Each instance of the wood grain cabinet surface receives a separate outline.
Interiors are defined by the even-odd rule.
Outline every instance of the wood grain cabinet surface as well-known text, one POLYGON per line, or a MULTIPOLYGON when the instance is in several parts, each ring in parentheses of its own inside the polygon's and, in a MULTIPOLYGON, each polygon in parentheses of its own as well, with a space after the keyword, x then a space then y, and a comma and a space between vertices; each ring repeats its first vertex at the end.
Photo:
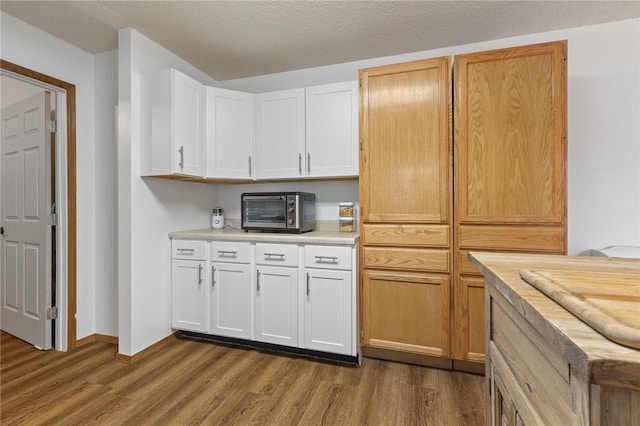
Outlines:
MULTIPOLYGON (((373 336, 375 318, 392 318, 395 304, 404 303, 407 312, 416 307, 431 309, 423 294, 404 283, 393 290, 393 280, 386 279, 386 303, 375 303, 372 285, 365 280, 373 273, 427 272, 441 279, 449 299, 440 306, 447 312, 422 329, 409 317, 394 317, 398 329, 413 330, 416 334, 406 333, 396 350, 424 353, 421 333, 449 334, 441 356, 480 364, 484 359, 483 309, 484 303, 483 281, 477 270, 465 258, 470 250, 547 253, 564 254, 566 248, 566 41, 533 45, 426 60, 360 70, 360 186, 362 253, 364 345, 375 346, 382 340, 373 336), (403 291, 415 292, 409 298, 403 291)), ((384 347, 388 349, 393 338, 387 335, 384 347)))

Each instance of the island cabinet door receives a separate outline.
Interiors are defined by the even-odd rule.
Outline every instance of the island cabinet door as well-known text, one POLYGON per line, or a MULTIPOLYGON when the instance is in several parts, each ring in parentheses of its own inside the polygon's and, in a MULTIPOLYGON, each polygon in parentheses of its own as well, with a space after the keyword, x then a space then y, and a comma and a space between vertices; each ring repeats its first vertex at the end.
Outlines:
POLYGON ((450 352, 449 345, 449 315, 450 279, 445 275, 399 272, 373 271, 364 269, 363 274, 363 291, 362 304, 363 326, 363 345, 379 348, 435 356, 448 357, 450 352))

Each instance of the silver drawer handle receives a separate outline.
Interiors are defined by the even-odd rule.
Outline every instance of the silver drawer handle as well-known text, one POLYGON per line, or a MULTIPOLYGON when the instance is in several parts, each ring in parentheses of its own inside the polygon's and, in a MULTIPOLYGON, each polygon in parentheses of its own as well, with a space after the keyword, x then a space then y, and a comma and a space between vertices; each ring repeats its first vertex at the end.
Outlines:
POLYGON ((260 288, 260 277, 261 273, 260 270, 257 270, 256 277, 256 290, 259 294, 260 288))
POLYGON ((338 259, 338 257, 332 256, 315 256, 316 260, 319 262, 329 263, 329 262, 333 263, 337 263, 338 259), (328 261, 327 261, 323 259, 328 259, 328 261))
POLYGON ((218 253, 221 256, 226 256, 228 255, 235 256, 237 255, 237 251, 229 251, 219 250, 218 253))
POLYGON ((215 273, 216 271, 215 266, 212 266, 212 288, 214 287, 216 283, 215 278, 215 273))
POLYGON ((177 248, 177 251, 180 252, 187 252, 192 253, 196 250, 195 249, 189 248, 177 248))
POLYGON ((202 264, 199 264, 198 269, 198 283, 199 285, 202 284, 203 280, 202 275, 203 268, 202 264))
POLYGON ((285 254, 277 253, 264 253, 264 256, 267 257, 280 257, 278 258, 283 259, 285 256, 285 254))
POLYGON ((308 297, 310 294, 310 274, 308 273, 306 273, 306 293, 308 297))

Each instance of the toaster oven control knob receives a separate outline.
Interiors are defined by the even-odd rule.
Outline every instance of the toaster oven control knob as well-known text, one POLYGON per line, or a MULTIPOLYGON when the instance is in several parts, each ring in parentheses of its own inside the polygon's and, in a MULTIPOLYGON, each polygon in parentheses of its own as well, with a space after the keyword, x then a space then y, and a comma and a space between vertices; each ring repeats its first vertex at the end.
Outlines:
POLYGON ((288 210, 289 213, 294 213, 294 208, 292 207, 291 206, 288 210))
POLYGON ((288 223, 289 225, 293 225, 294 224, 294 220, 292 219, 288 219, 288 223))

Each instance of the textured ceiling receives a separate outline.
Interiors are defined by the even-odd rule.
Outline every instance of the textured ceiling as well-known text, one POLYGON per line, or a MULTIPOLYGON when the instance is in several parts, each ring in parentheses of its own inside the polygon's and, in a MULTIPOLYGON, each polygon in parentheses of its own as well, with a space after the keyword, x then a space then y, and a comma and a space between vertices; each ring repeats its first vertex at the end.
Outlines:
POLYGON ((165 47, 219 81, 313 67, 528 34, 640 17, 640 1, 323 1, 17 1, 1 0, 1 10, 44 30, 89 52, 94 53, 117 49, 117 29, 131 27, 165 47))

